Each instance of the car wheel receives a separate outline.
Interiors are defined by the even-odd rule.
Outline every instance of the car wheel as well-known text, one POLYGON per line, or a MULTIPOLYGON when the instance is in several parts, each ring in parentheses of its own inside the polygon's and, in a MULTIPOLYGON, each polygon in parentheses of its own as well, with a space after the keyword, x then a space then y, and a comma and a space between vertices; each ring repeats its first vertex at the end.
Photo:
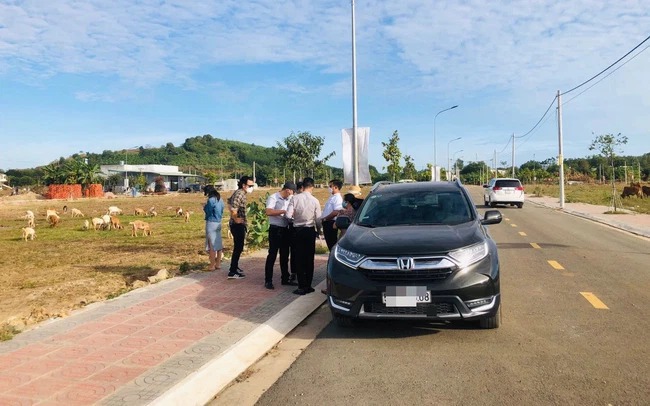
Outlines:
POLYGON ((491 208, 495 208, 496 207, 496 203, 494 202, 490 202, 490 206, 491 208))
POLYGON ((356 324, 356 319, 338 313, 333 310, 331 310, 332 316, 334 321, 337 325, 341 327, 348 328, 354 327, 357 323, 356 324))
POLYGON ((494 316, 481 319, 480 320, 479 322, 480 328, 485 329, 495 329, 500 327, 501 321, 501 307, 500 305, 497 311, 497 312, 494 316))
POLYGON ((519 203, 518 202, 517 207, 521 209, 522 207, 523 209, 523 203, 519 203))

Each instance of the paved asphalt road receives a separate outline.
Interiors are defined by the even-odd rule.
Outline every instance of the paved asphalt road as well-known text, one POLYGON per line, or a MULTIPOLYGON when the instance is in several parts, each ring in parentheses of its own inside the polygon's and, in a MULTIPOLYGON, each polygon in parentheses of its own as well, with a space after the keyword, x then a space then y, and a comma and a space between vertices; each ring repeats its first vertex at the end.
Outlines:
MULTIPOLYGON (((650 265, 650 241, 556 211, 528 204, 522 209, 500 207, 505 221, 489 228, 499 247, 502 270, 503 324, 498 330, 480 330, 469 324, 440 325, 428 323, 366 322, 354 329, 345 329, 330 323, 292 366, 259 401, 260 405, 420 404, 425 405, 527 405, 566 404, 603 405, 650 405, 650 265)), ((475 189, 475 201, 483 201, 475 189)))

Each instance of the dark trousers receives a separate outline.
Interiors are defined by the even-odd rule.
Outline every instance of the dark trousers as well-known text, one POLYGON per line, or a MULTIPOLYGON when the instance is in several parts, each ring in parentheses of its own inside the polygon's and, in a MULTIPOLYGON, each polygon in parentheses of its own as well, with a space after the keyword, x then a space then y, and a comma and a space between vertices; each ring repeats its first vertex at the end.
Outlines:
POLYGON ((280 253, 280 258, 281 280, 286 282, 290 280, 289 267, 290 236, 288 227, 283 227, 272 225, 270 225, 268 233, 269 243, 269 247, 265 265, 265 283, 271 283, 273 278, 273 272, 274 264, 276 260, 278 252, 280 253))
POLYGON ((313 280, 316 233, 315 228, 311 227, 294 227, 291 240, 291 255, 294 260, 292 263, 293 271, 297 272, 298 283, 298 287, 305 290, 310 288, 313 280))
POLYGON ((338 229, 333 228, 335 223, 334 220, 328 220, 322 222, 323 230, 323 234, 328 248, 330 252, 338 240, 338 229))
POLYGON ((229 269, 230 273, 236 273, 239 267, 238 264, 239 260, 244 248, 245 237, 246 233, 246 224, 229 223, 230 229, 233 239, 233 243, 234 245, 229 269))

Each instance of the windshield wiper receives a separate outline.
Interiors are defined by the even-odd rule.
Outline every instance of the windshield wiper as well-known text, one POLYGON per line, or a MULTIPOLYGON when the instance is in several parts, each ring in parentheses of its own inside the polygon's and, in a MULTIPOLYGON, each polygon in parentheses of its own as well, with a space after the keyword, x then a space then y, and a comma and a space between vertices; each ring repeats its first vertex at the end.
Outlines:
POLYGON ((358 222, 360 223, 357 223, 358 226, 370 228, 376 228, 376 226, 374 224, 370 223, 358 222))

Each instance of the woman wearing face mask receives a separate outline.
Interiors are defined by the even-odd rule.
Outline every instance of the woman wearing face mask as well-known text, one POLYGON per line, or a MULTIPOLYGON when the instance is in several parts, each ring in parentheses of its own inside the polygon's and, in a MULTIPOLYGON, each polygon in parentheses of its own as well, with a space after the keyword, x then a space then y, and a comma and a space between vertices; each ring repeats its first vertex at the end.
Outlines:
MULTIPOLYGON (((356 198, 353 193, 348 193, 343 196, 342 209, 338 213, 337 217, 342 216, 347 217, 351 220, 355 217, 356 211, 360 205, 361 200, 356 198)), ((339 239, 342 238, 345 233, 346 229, 341 229, 339 235, 339 239)))

